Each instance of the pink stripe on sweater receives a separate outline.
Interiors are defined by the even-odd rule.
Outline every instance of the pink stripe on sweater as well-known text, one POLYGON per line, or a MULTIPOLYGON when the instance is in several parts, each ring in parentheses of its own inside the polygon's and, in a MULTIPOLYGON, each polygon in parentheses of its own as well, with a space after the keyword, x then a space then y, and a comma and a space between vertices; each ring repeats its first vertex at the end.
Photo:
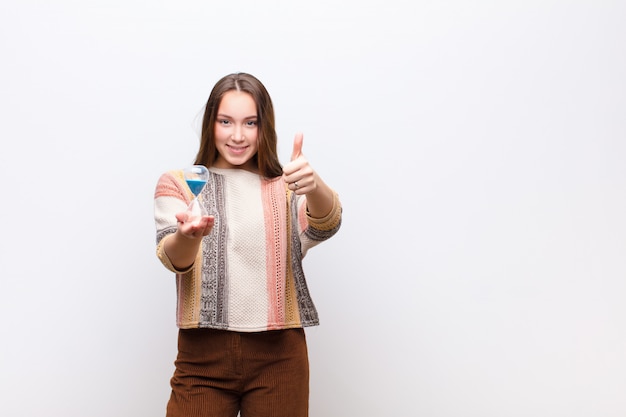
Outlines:
POLYGON ((286 209, 284 201, 277 201, 276 196, 281 194, 275 187, 284 187, 284 183, 280 177, 278 180, 262 181, 262 204, 265 215, 266 251, 267 284, 268 298, 268 330, 279 328, 285 319, 285 281, 287 262, 285 245, 288 240, 276 234, 285 229, 279 226, 286 224, 286 209))

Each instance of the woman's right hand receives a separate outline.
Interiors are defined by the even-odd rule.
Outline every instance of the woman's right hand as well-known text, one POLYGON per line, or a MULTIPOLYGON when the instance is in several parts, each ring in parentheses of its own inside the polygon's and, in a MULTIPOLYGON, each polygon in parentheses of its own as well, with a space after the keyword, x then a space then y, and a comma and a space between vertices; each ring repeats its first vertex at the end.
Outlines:
POLYGON ((214 225, 215 220, 214 216, 203 216, 199 218, 190 219, 191 215, 189 212, 176 213, 176 217, 178 224, 178 230, 181 235, 190 239, 197 239, 208 235, 211 231, 214 225))

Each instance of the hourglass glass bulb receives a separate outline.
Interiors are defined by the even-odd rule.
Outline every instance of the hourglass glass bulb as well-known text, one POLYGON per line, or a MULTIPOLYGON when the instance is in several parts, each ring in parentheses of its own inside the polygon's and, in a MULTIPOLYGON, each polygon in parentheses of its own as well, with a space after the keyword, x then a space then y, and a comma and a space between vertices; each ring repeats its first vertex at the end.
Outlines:
POLYGON ((184 177, 194 197, 188 207, 188 221, 198 221, 202 216, 207 215, 207 211, 201 201, 199 200, 202 190, 208 181, 210 175, 208 170, 205 166, 199 165, 194 165, 184 169, 184 177))

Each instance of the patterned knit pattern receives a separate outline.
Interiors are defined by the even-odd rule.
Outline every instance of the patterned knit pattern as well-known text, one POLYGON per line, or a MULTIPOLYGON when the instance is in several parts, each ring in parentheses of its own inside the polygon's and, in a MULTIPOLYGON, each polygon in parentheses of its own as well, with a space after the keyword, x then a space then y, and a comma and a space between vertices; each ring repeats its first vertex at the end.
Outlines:
POLYGON ((215 225, 211 233, 203 239, 194 265, 187 271, 176 271, 163 249, 165 238, 177 230, 176 213, 185 211, 193 196, 186 184, 181 171, 171 171, 162 175, 158 182, 155 193, 155 219, 157 231, 157 256, 166 267, 176 274, 177 292, 177 325, 181 328, 211 328, 250 332, 311 326, 319 324, 318 314, 309 293, 301 261, 309 249, 334 235, 340 227, 342 209, 336 193, 332 211, 323 219, 311 218, 306 211, 306 197, 296 195, 287 188, 282 178, 266 179, 244 170, 211 168, 211 177, 200 197, 208 212, 215 216, 215 225))

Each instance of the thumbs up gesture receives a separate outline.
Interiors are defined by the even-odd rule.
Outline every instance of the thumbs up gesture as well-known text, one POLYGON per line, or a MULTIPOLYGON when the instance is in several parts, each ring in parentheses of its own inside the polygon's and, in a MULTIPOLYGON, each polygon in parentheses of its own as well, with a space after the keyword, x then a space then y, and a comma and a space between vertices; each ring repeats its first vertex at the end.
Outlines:
POLYGON ((294 139, 293 148, 290 162, 283 167, 283 179, 288 184, 288 188, 299 195, 306 194, 306 201, 308 213, 311 217, 318 218, 323 218, 329 214, 334 206, 334 192, 320 177, 312 168, 302 153, 303 137, 302 133, 297 133, 294 139))
POLYGON ((303 133, 296 133, 293 144, 293 149, 290 162, 283 167, 283 180, 287 183, 289 188, 297 194, 307 194, 315 191, 318 185, 317 175, 308 162, 302 153, 303 137, 303 133))

